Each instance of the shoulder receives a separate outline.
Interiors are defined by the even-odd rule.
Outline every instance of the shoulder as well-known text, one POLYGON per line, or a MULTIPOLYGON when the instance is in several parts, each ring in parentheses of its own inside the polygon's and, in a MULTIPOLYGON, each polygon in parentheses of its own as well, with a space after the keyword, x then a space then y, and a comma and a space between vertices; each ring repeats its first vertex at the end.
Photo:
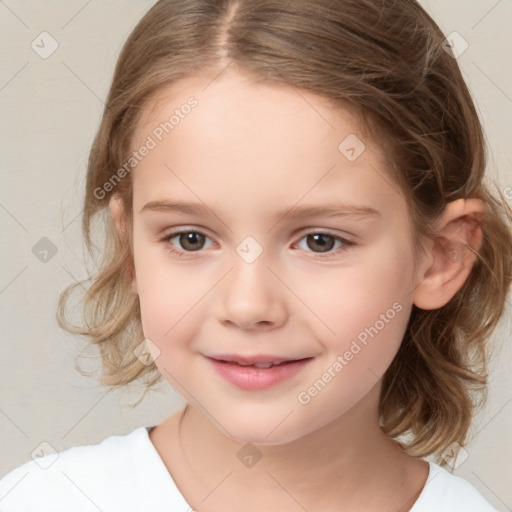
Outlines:
POLYGON ((135 476, 133 468, 139 466, 143 461, 139 460, 144 453, 144 444, 147 433, 146 427, 139 427, 128 434, 108 437, 98 444, 73 447, 59 453, 54 453, 35 458, 13 469, 0 480, 0 508, 2 512, 42 510, 69 510, 82 511, 113 510, 109 501, 113 495, 118 500, 119 495, 115 487, 122 487, 126 490, 120 494, 125 495, 135 476))
POLYGON ((463 478, 452 474, 442 467, 432 462, 429 462, 430 470, 428 478, 423 490, 410 512, 431 512, 434 510, 437 512, 498 512, 483 496, 473 485, 463 478))

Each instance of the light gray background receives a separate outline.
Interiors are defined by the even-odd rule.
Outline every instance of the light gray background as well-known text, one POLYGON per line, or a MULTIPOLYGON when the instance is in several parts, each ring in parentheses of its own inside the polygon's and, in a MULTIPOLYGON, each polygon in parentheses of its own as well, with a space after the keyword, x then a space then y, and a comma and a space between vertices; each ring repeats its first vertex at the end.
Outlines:
MULTIPOLYGON (((139 395, 136 387, 110 393, 93 378, 81 377, 74 369, 74 357, 84 348, 81 338, 68 335, 58 327, 54 316, 59 292, 73 280, 86 278, 86 266, 94 268, 82 248, 80 224, 87 157, 99 121, 116 59, 127 35, 154 1, 142 0, 0 1, 1 60, 0 65, 0 146, 1 164, 0 215, 1 234, 0 309, 2 332, 0 374, 0 476, 29 459, 43 440, 48 442, 58 451, 80 444, 96 443, 110 435, 127 433, 141 425, 156 425, 184 402, 165 382, 133 411, 127 405, 139 395), (30 45, 44 31, 49 32, 59 46, 51 56, 43 60, 30 45), (31 249, 43 236, 51 239, 58 252, 45 263, 36 258, 31 249)), ((447 35, 456 30, 470 45, 458 60, 472 92, 486 130, 491 157, 488 172, 512 202, 512 151, 511 147, 512 79, 510 56, 512 49, 512 0, 431 0, 422 2, 447 35)), ((474 420, 467 460, 453 472, 471 482, 499 511, 512 510, 511 468, 512 392, 510 330, 510 296, 507 311, 492 339, 494 347, 487 407, 474 420)), ((81 359, 84 367, 95 368, 97 362, 81 359)))

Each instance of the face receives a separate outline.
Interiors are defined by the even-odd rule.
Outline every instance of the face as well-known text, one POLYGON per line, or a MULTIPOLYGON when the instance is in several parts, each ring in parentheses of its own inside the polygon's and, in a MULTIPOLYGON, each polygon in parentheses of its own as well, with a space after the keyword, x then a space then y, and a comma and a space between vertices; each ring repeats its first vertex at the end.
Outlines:
POLYGON ((363 138, 356 119, 343 109, 335 110, 321 97, 283 85, 263 85, 232 71, 214 80, 197 78, 180 83, 180 88, 159 91, 158 101, 149 104, 137 126, 132 149, 148 148, 132 172, 133 198, 134 290, 139 296, 143 329, 160 372, 181 395, 234 440, 259 444, 277 444, 293 441, 340 418, 375 386, 397 353, 409 318, 414 280, 414 260, 406 202, 383 168, 381 149, 363 138), (285 361, 266 369, 241 364, 285 361), (164 123, 175 113, 172 129, 164 123), (196 100, 191 108, 184 107, 191 96, 196 100))

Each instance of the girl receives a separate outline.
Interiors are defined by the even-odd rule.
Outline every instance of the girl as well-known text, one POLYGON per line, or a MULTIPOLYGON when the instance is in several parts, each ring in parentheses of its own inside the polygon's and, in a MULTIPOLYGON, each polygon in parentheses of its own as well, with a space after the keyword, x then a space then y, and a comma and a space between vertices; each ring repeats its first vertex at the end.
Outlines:
POLYGON ((117 63, 103 118, 90 154, 83 222, 85 241, 91 251, 90 223, 97 213, 107 211, 104 260, 84 300, 86 327, 73 327, 65 321, 64 307, 73 286, 62 293, 58 317, 61 327, 87 336, 102 352, 103 383, 117 388, 142 377, 150 389, 162 376, 184 397, 187 405, 156 426, 141 427, 124 436, 113 436, 96 445, 80 446, 15 467, 0 483, 0 510, 230 511, 486 512, 496 510, 471 484, 445 470, 459 465, 474 410, 473 392, 485 393, 487 353, 486 344, 503 311, 512 273, 511 209, 484 185, 485 154, 481 125, 454 56, 436 24, 414 0, 298 0, 286 3, 273 0, 161 0, 150 9, 128 38, 117 63))

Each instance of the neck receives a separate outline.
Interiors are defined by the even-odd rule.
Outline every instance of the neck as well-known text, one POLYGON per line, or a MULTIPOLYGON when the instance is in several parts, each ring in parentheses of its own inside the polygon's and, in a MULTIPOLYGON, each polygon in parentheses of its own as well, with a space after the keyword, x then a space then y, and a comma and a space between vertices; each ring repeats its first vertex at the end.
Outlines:
POLYGON ((355 509, 370 496, 386 493, 402 496, 401 489, 405 486, 407 457, 395 442, 389 439, 380 429, 376 413, 379 387, 375 386, 364 398, 341 417, 315 431, 289 443, 277 445, 249 445, 232 439, 219 430, 208 418, 194 407, 190 406, 182 419, 179 435, 179 441, 184 459, 191 472, 207 493, 218 486, 224 476, 230 475, 223 485, 226 491, 230 485, 233 492, 249 497, 264 492, 274 492, 280 486, 305 503, 317 504, 323 499, 332 506, 334 495, 346 504, 353 503, 355 509))

